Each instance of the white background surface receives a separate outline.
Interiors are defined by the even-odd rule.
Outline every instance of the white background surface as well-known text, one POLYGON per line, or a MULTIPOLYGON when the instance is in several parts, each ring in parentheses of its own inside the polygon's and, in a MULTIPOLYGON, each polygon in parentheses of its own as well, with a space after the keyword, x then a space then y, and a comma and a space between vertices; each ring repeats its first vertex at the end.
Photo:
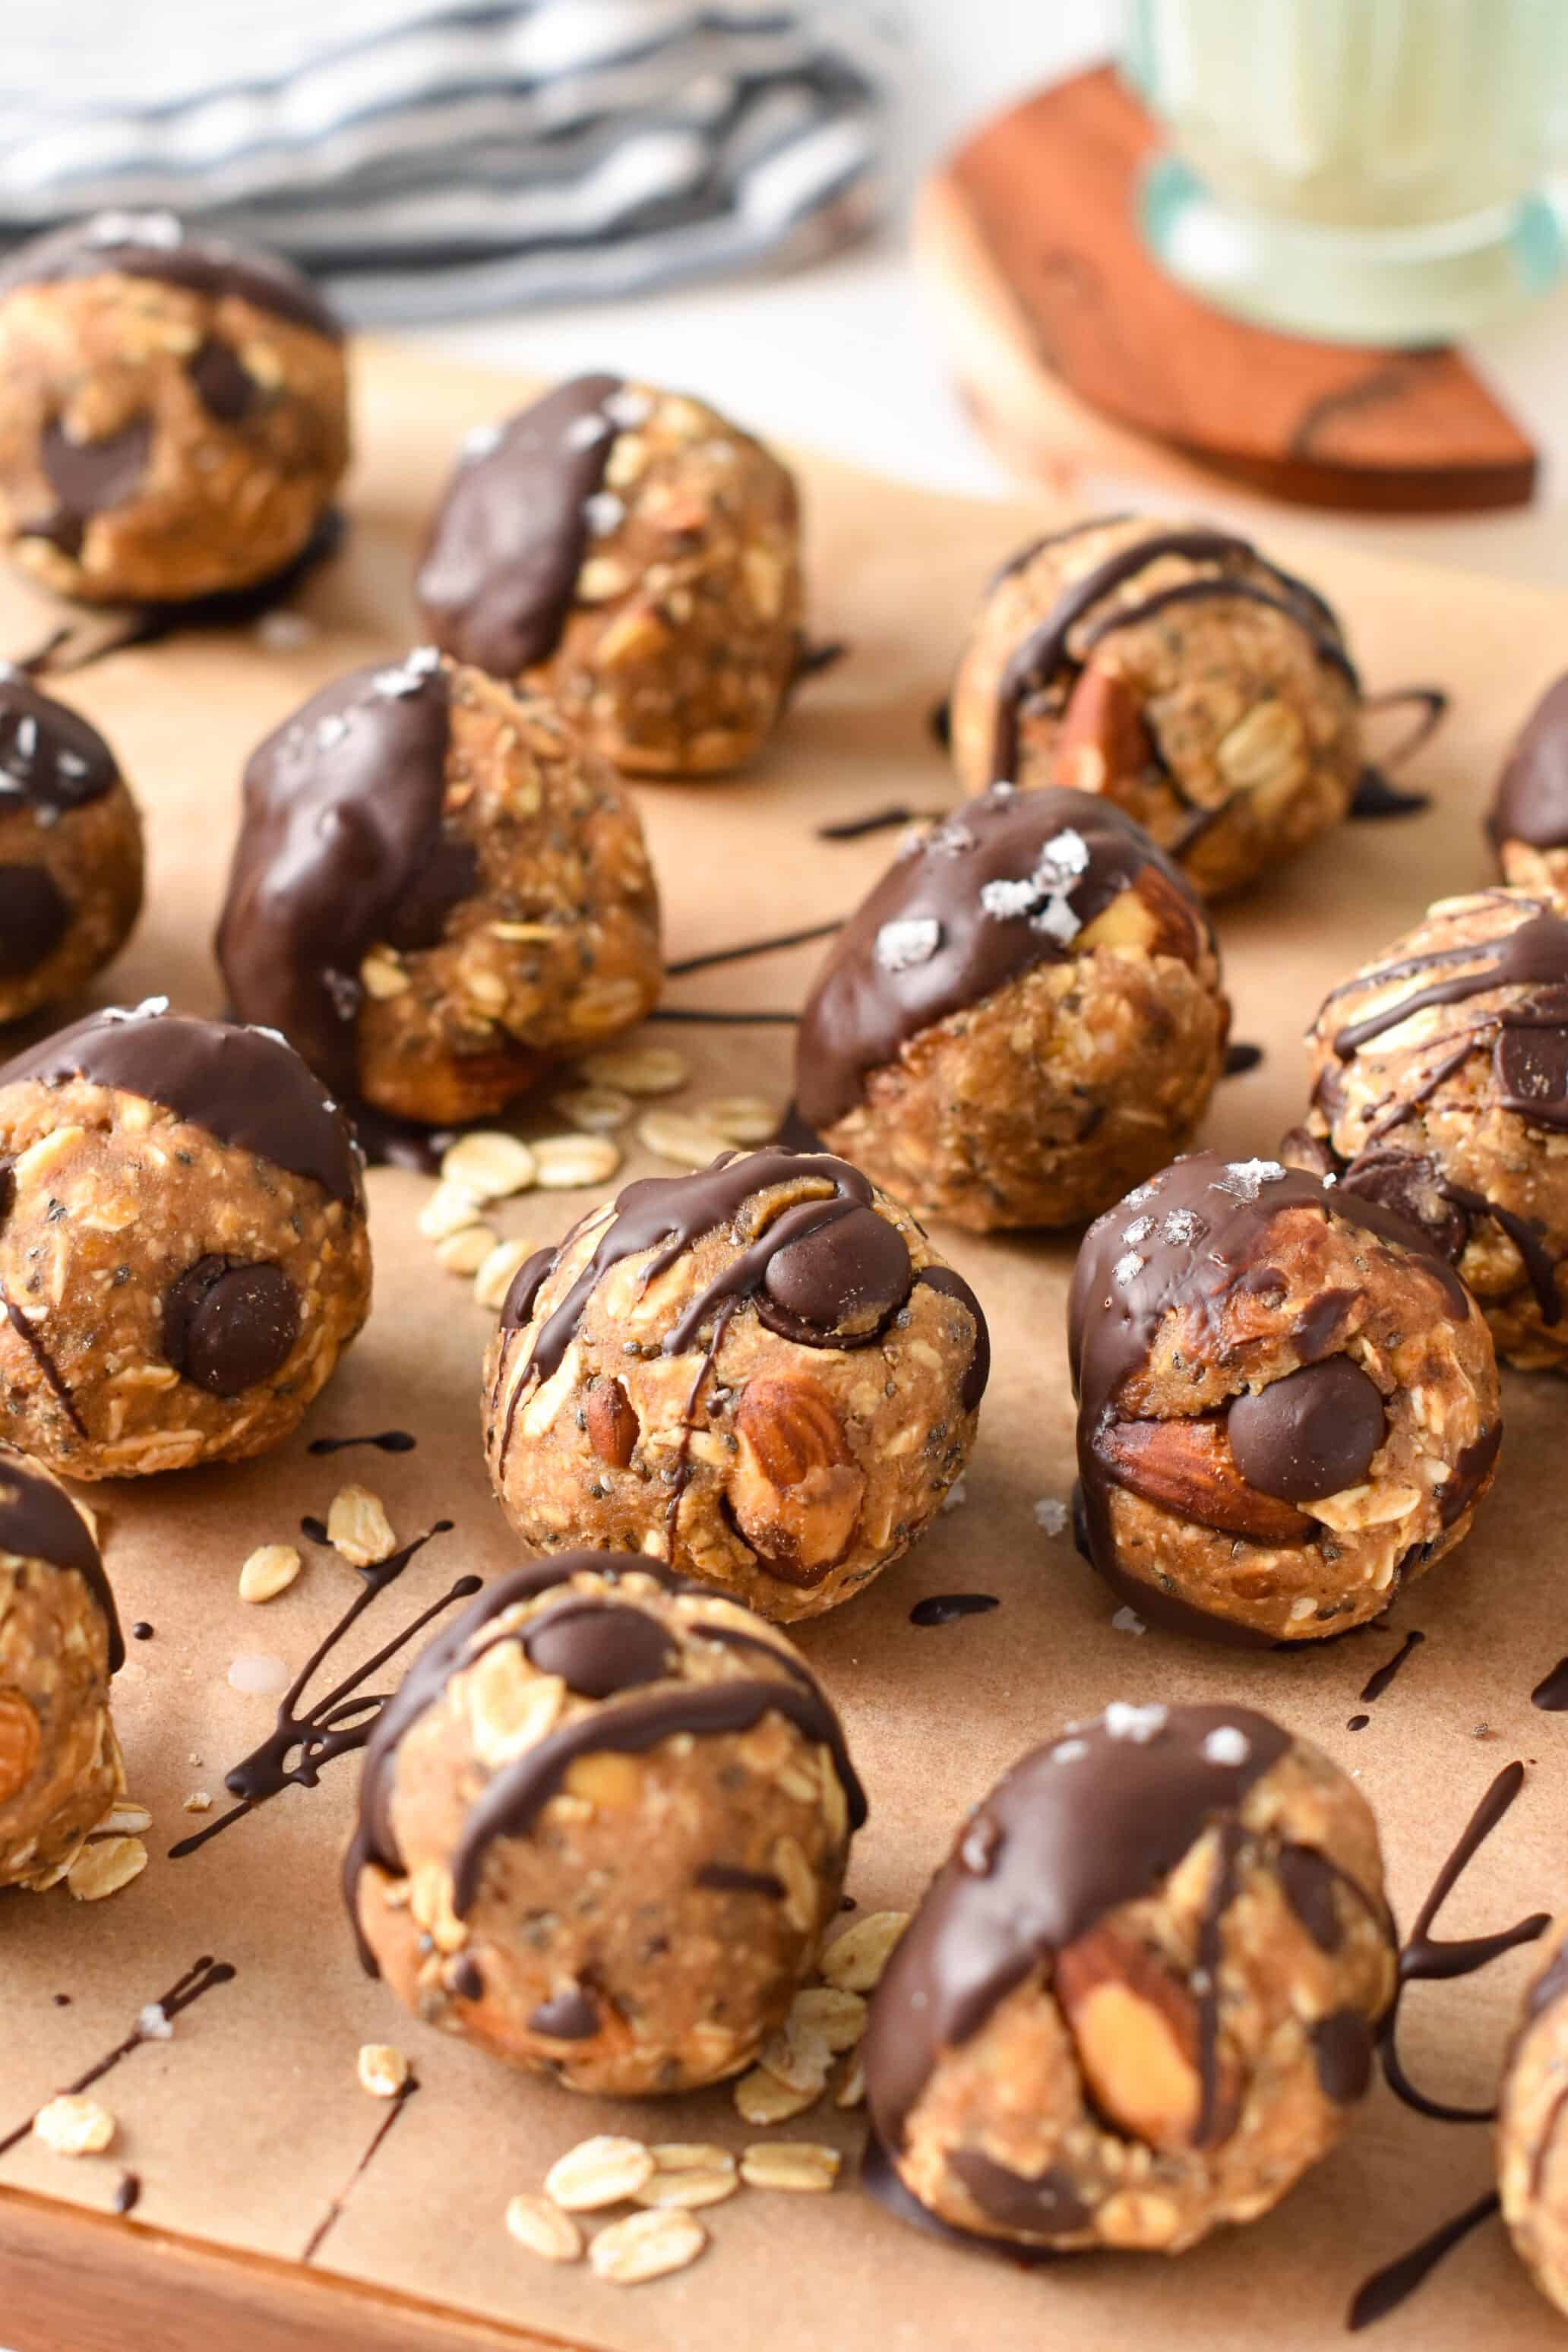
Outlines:
MULTIPOLYGON (((947 356, 927 318, 903 250, 907 198, 921 174, 971 123, 1040 82, 1109 53, 1119 37, 1118 0, 896 0, 910 34, 906 77, 891 133, 892 217, 878 241, 797 276, 694 289, 590 309, 555 310, 436 331, 412 340, 472 360, 558 375, 604 366, 693 389, 756 429, 938 488, 999 496, 1009 479, 967 423, 952 391, 947 356)), ((1535 508, 1515 514, 1431 522, 1319 520, 1289 509, 1287 526, 1295 537, 1327 532, 1397 552, 1565 585, 1568 582, 1568 289, 1479 338, 1471 355, 1550 459, 1535 508)), ((1108 487, 1104 475, 1085 479, 1086 504, 1108 487)), ((1240 26, 1253 0, 1235 0, 1240 26)), ((1225 512, 1219 489, 1205 506, 1225 512)))

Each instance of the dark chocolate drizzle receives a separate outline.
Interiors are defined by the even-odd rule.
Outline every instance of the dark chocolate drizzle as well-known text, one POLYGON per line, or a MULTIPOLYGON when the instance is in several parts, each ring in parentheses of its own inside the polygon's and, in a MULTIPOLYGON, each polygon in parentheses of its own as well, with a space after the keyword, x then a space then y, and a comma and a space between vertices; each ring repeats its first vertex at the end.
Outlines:
POLYGON ((0 1066, 0 1088, 30 1080, 53 1087, 76 1079, 137 1095, 202 1129, 226 1147, 251 1151, 300 1178, 315 1181, 349 1211, 363 1209, 363 1180, 348 1124, 297 1055, 279 1038, 262 1032, 164 1012, 97 1012, 0 1066))
MULTIPOLYGON (((151 2006, 160 2010, 165 2021, 173 2020, 211 1990, 236 1979, 237 1970, 231 1964, 203 1955, 151 2006)), ((130 2057, 136 2050, 156 2038, 144 2028, 140 2017, 125 2038, 77 2078, 63 2087, 63 2095, 79 2095, 130 2057)), ((0 2157, 4 2157, 30 2136, 34 2117, 30 2115, 0 2139, 0 2157)))
POLYGON ((1041 962, 1070 960, 1077 934, 1148 869, 1160 878, 1162 910, 1188 918, 1187 960, 1194 963, 1214 940, 1206 919, 1180 871, 1131 819, 1106 799, 1050 786, 1023 793, 996 789, 972 802, 900 856, 846 925, 801 1017, 795 1085, 802 1116, 823 1132, 861 1101, 868 1072, 897 1061, 903 1045, 928 1027, 973 1005, 1041 962))
POLYGON ((588 373, 564 383, 507 423, 491 448, 460 462, 439 505, 415 583, 426 629, 445 652, 499 677, 513 677, 552 656, 560 640, 588 539, 587 502, 601 488, 616 429, 604 404, 622 389, 622 378, 588 373))
POLYGON ((987 1613, 1001 1606, 996 1596, 980 1592, 931 1594, 913 1605, 909 1613, 910 1622, 921 1627, 948 1624, 972 1615, 987 1613))
MULTIPOLYGON (((827 1748, 845 1794, 851 1829, 861 1827, 868 1809, 837 1717, 805 1662, 758 1637, 752 1643, 783 1670, 780 1679, 742 1678, 704 1685, 676 1682, 571 1721, 496 1772, 470 1807, 451 1861, 454 1907, 460 1917, 472 1905, 491 1842, 529 1836, 538 1811, 559 1789, 573 1760, 589 1752, 644 1753, 677 1734, 714 1736, 748 1729, 771 1711, 785 1717, 810 1740, 827 1748)), ((480 1654, 487 1627, 511 1607, 562 1587, 563 1602, 526 1629, 525 1641, 552 1619, 578 1615, 584 1598, 570 1586, 574 1574, 587 1570, 613 1584, 627 1577, 650 1577, 670 1592, 700 1591, 643 1556, 575 1551, 530 1564, 492 1584, 421 1654, 374 1727, 363 1765, 357 1823, 343 1864, 342 1890, 366 1971, 380 1973, 358 1923, 356 1895, 360 1874, 368 1863, 395 1873, 402 1867, 390 1817, 398 1748, 412 1726, 438 1700, 452 1675, 480 1654)), ((637 1656, 622 1653, 635 1676, 630 1690, 646 1691, 647 1645, 638 1641, 637 1656)), ((595 1678, 603 1683, 611 1646, 590 1635, 595 1678)), ((635 1612, 611 1603, 591 1604, 602 1620, 635 1612)), ((605 1687, 605 1701, 621 1693, 605 1687)))
POLYGON ((363 1691, 361 1686, 448 1606, 480 1591, 480 1579, 463 1576, 395 1638, 301 1713, 299 1706, 308 1682, 355 1624, 434 1535, 450 1531, 450 1521, 437 1521, 428 1533, 405 1545, 384 1560, 360 1570, 363 1589, 305 1662, 279 1705, 274 1731, 225 1775, 225 1787, 240 1801, 227 1812, 169 1849, 171 1860, 186 1857, 289 1786, 316 1787, 322 1768, 339 1756, 364 1748, 390 1701, 388 1694, 363 1691))
POLYGON ((1373 1673, 1359 1695, 1363 1703, 1375 1702, 1386 1691, 1409 1658, 1426 1638, 1424 1633, 1413 1628, 1408 1631, 1399 1647, 1388 1660, 1373 1673))
POLYGON ((111 2200, 112 2210, 119 2215, 126 2215, 134 2210, 140 2200, 142 2189, 141 2178, 135 2173, 128 2170, 121 2173, 111 2200))
POLYGON ((951 813, 944 809, 921 810, 900 803, 860 816, 823 824, 816 828, 816 838, 835 842, 854 841, 881 831, 899 829, 917 824, 943 822, 951 813))
POLYGON ((1531 1693, 1531 1704, 1542 1710, 1553 1712, 1568 1711, 1568 1656, 1560 1661, 1535 1686, 1531 1693))
POLYGON ((1390 2315, 1410 2296, 1448 2252, 1500 2209, 1499 2194, 1492 2190, 1401 2257, 1368 2277, 1357 2291, 1347 2313, 1346 2328, 1356 2333, 1390 2315))
POLYGON ((748 961, 832 937, 842 926, 837 919, 785 933, 689 957, 665 965, 665 977, 675 978, 737 961, 748 961))
POLYGON ((280 1031, 318 1074, 344 1096, 356 1092, 355 1030, 363 992, 358 969, 366 951, 381 940, 407 950, 437 942, 451 908, 476 888, 479 858, 469 840, 443 823, 443 803, 449 724, 447 676, 432 651, 412 654, 400 667, 364 667, 324 688, 257 748, 245 770, 243 817, 215 945, 231 998, 241 1016, 280 1031))
POLYGON ((762 1873, 721 1862, 711 1862, 702 1865, 696 1874, 696 1885, 713 1892, 753 1894, 770 1899, 783 1899, 786 1891, 782 1881, 770 1873, 762 1873))
POLYGON ((1568 845, 1568 677, 1567 673, 1550 687, 1537 703, 1514 744, 1499 778, 1485 827, 1495 847, 1513 839, 1537 848, 1547 849, 1568 845))
POLYGON ((320 2221, 315 2225, 302 2249, 300 2258, 301 2264, 310 2264, 341 2216, 348 2200, 403 2114, 410 2099, 422 2088, 419 2079, 411 2071, 392 2098, 366 2147, 341 2189, 332 2197, 320 2221))
POLYGON ((0 664, 0 817, 20 805, 30 809, 45 824, 106 794, 119 779, 119 766, 105 739, 81 715, 39 690, 20 669, 0 664))
POLYGON ((81 1578, 108 1625, 108 1670, 114 1675, 124 1663, 125 1650, 114 1598, 97 1543, 69 1496, 50 1477, 9 1447, 0 1447, 0 1549, 24 1559, 40 1560, 59 1570, 74 1570, 81 1578))
POLYGON ((1223 1074, 1227 1077, 1247 1074, 1259 1066, 1264 1058, 1264 1048, 1255 1044, 1237 1041, 1227 1045, 1223 1074))
POLYGON ((405 1454, 414 1451, 417 1442, 414 1435, 402 1430, 394 1429, 372 1434, 345 1436, 322 1435, 311 1440, 306 1449, 310 1455, 325 1455, 363 1445, 389 1454, 405 1454))
POLYGON ((188 229, 170 212, 101 212, 27 241, 0 262, 0 300, 19 288, 113 275, 150 278, 215 299, 237 299, 337 341, 342 340, 342 326, 307 278, 278 256, 188 229))

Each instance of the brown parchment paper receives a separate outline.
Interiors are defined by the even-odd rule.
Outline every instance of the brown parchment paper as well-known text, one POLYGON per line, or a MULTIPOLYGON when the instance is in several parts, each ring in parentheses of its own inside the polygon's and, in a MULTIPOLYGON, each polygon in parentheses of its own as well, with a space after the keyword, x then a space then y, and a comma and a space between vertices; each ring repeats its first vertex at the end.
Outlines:
MULTIPOLYGON (((269 1728, 272 1703, 227 1687, 240 1652, 300 1662, 358 1587, 350 1569, 313 1546, 297 1586, 262 1610, 238 1601, 238 1564, 356 1477, 383 1496, 400 1536, 456 1520, 369 1614, 343 1662, 368 1655, 463 1571, 499 1572, 515 1550, 487 1488, 477 1434, 477 1373, 491 1322, 415 1232, 424 1183, 393 1171, 372 1175, 377 1302, 369 1328, 300 1434, 263 1462, 94 1490, 124 1620, 151 1620, 116 1685, 132 1793, 153 1811, 150 1868, 111 1900, 0 1896, 0 2136, 107 2049, 199 1953, 217 1954, 239 1971, 102 2084, 121 2131, 112 2156, 70 2164, 27 2142, 0 2161, 0 2181, 105 2209, 123 2163, 142 2179, 138 2220, 294 2259, 341 2197, 316 2263, 584 2344, 648 2352, 785 2352, 786 2347, 1200 2347, 1334 2342, 1357 2283, 1490 2185, 1489 2134, 1418 2119, 1377 2088, 1333 2154, 1268 2218, 1183 2256, 1079 2260, 1033 2274, 945 2249, 896 2224, 847 2180, 830 2199, 749 2192, 710 2212, 711 2250, 679 2277, 628 2292, 533 2261, 505 2236, 504 2203, 590 2131, 749 2141, 726 2094, 636 2109, 592 2103, 509 2072, 417 2025, 357 1969, 335 1879, 358 1767, 347 1759, 180 1863, 166 1849, 197 1823, 180 1809, 269 1728), (423 2085, 344 2193, 386 2111, 356 2086, 357 2046, 384 2038, 409 2053, 423 2085), (307 1438, 395 1426, 417 1434, 416 1453, 310 1458, 307 1438)), ((1060 1322, 1070 1244, 941 1237, 988 1307, 996 1360, 964 1503, 863 1597, 800 1636, 841 1706, 873 1806, 849 1878, 861 1909, 912 1904, 966 1807, 1024 1748, 1111 1698, 1243 1697, 1313 1737, 1356 1774, 1379 1812, 1397 1906, 1407 1919, 1479 1795, 1505 1759, 1530 1761, 1526 1791, 1439 1923, 1455 1933, 1568 1901, 1568 1721, 1531 1710, 1529 1691, 1568 1647, 1562 1457, 1568 1384, 1510 1376, 1501 1476, 1468 1545, 1406 1595, 1392 1625, 1321 1648, 1257 1657, 1111 1629, 1112 1601, 1033 1506, 1070 1490, 1071 1414, 1060 1322), (1428 1636, 1356 1736, 1345 1729, 1361 1685, 1412 1624, 1428 1636), (977 1590, 1000 1597, 994 1613, 921 1630, 908 1614, 923 1593, 977 1590)), ((744 780, 641 791, 677 958, 847 912, 890 856, 895 836, 826 844, 814 828, 900 801, 935 809, 952 790, 927 726, 983 577, 1047 510, 940 499, 807 459, 815 630, 850 652, 806 688, 770 754, 744 780)), ((374 349, 359 357, 360 447, 347 551, 296 600, 321 634, 285 656, 246 632, 184 638, 110 657, 62 687, 108 732, 144 803, 151 832, 150 909, 100 1000, 163 992, 194 1010, 220 1004, 207 950, 247 748, 326 677, 409 640, 409 558, 459 433, 516 403, 517 385, 374 349)), ((1269 1151, 1301 1101, 1300 1029, 1326 986, 1439 896, 1488 877, 1477 820, 1503 742, 1568 652, 1568 598, 1342 554, 1308 566, 1344 612, 1370 687, 1433 679, 1454 694, 1450 719, 1413 771, 1436 804, 1414 821, 1349 826, 1220 920, 1238 1037, 1264 1046, 1262 1067, 1221 1087, 1206 1139, 1237 1154, 1269 1151)), ((1380 2347, 1536 2346, 1556 2325, 1490 2222, 1377 2336, 1380 2347)), ((1404 2030, 1412 2069, 1449 2099, 1488 2099, 1525 1964, 1518 1956, 1479 1980, 1416 1991, 1404 2030)), ((660 1027, 698 1071, 692 1090, 787 1091, 788 1030, 660 1027)), ((671 1003, 795 1007, 821 950, 806 948, 671 982, 671 1003)), ((505 1232, 552 1239, 586 1202, 538 1193, 497 1211, 505 1232)), ((20 589, 0 591, 0 650, 22 652, 47 624, 20 589)), ((860 2122, 826 2105, 783 2131, 858 2147, 860 2122)))

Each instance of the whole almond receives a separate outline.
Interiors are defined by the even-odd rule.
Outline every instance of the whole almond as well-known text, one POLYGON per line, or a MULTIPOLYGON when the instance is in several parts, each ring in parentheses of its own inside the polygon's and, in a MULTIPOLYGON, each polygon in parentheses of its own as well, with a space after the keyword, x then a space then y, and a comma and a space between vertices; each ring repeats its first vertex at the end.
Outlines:
POLYGON ((589 1393, 584 1410, 588 1436, 597 1457, 609 1466, 624 1468, 630 1463, 640 1432, 638 1417, 619 1381, 612 1377, 600 1381, 589 1393))

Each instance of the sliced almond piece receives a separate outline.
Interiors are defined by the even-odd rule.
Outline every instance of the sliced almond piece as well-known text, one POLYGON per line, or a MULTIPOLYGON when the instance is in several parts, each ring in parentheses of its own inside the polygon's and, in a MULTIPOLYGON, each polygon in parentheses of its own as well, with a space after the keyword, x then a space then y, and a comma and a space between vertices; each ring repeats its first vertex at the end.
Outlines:
POLYGON ((601 2134, 578 2144, 555 2161, 544 2179, 545 2194, 566 2211, 596 2210, 629 2199, 651 2179, 656 2168, 648 2147, 638 2139, 601 2134))
MULTIPOLYGON (((1086 2084, 1110 2121, 1157 2149, 1191 2147, 1200 2121, 1203 2090, 1198 2061, 1199 2030, 1197 2006, 1190 1991, 1154 1953, 1104 1923, 1057 1955, 1054 1990, 1074 2037, 1086 2084)), ((1222 2066, 1214 2124, 1235 2113, 1234 2070, 1222 2066)))
POLYGON ((1312 1535, 1313 1522, 1292 1506, 1250 1486, 1235 1465, 1222 1424, 1208 1419, 1111 1423, 1095 1433, 1094 1452, 1119 1484, 1160 1507, 1214 1528, 1261 1544, 1291 1544, 1312 1535))
POLYGON ((1119 799, 1115 787, 1138 782, 1155 761, 1155 749, 1136 693, 1116 671, 1091 663, 1080 674, 1070 694, 1052 746, 1052 777, 1056 784, 1119 799))

